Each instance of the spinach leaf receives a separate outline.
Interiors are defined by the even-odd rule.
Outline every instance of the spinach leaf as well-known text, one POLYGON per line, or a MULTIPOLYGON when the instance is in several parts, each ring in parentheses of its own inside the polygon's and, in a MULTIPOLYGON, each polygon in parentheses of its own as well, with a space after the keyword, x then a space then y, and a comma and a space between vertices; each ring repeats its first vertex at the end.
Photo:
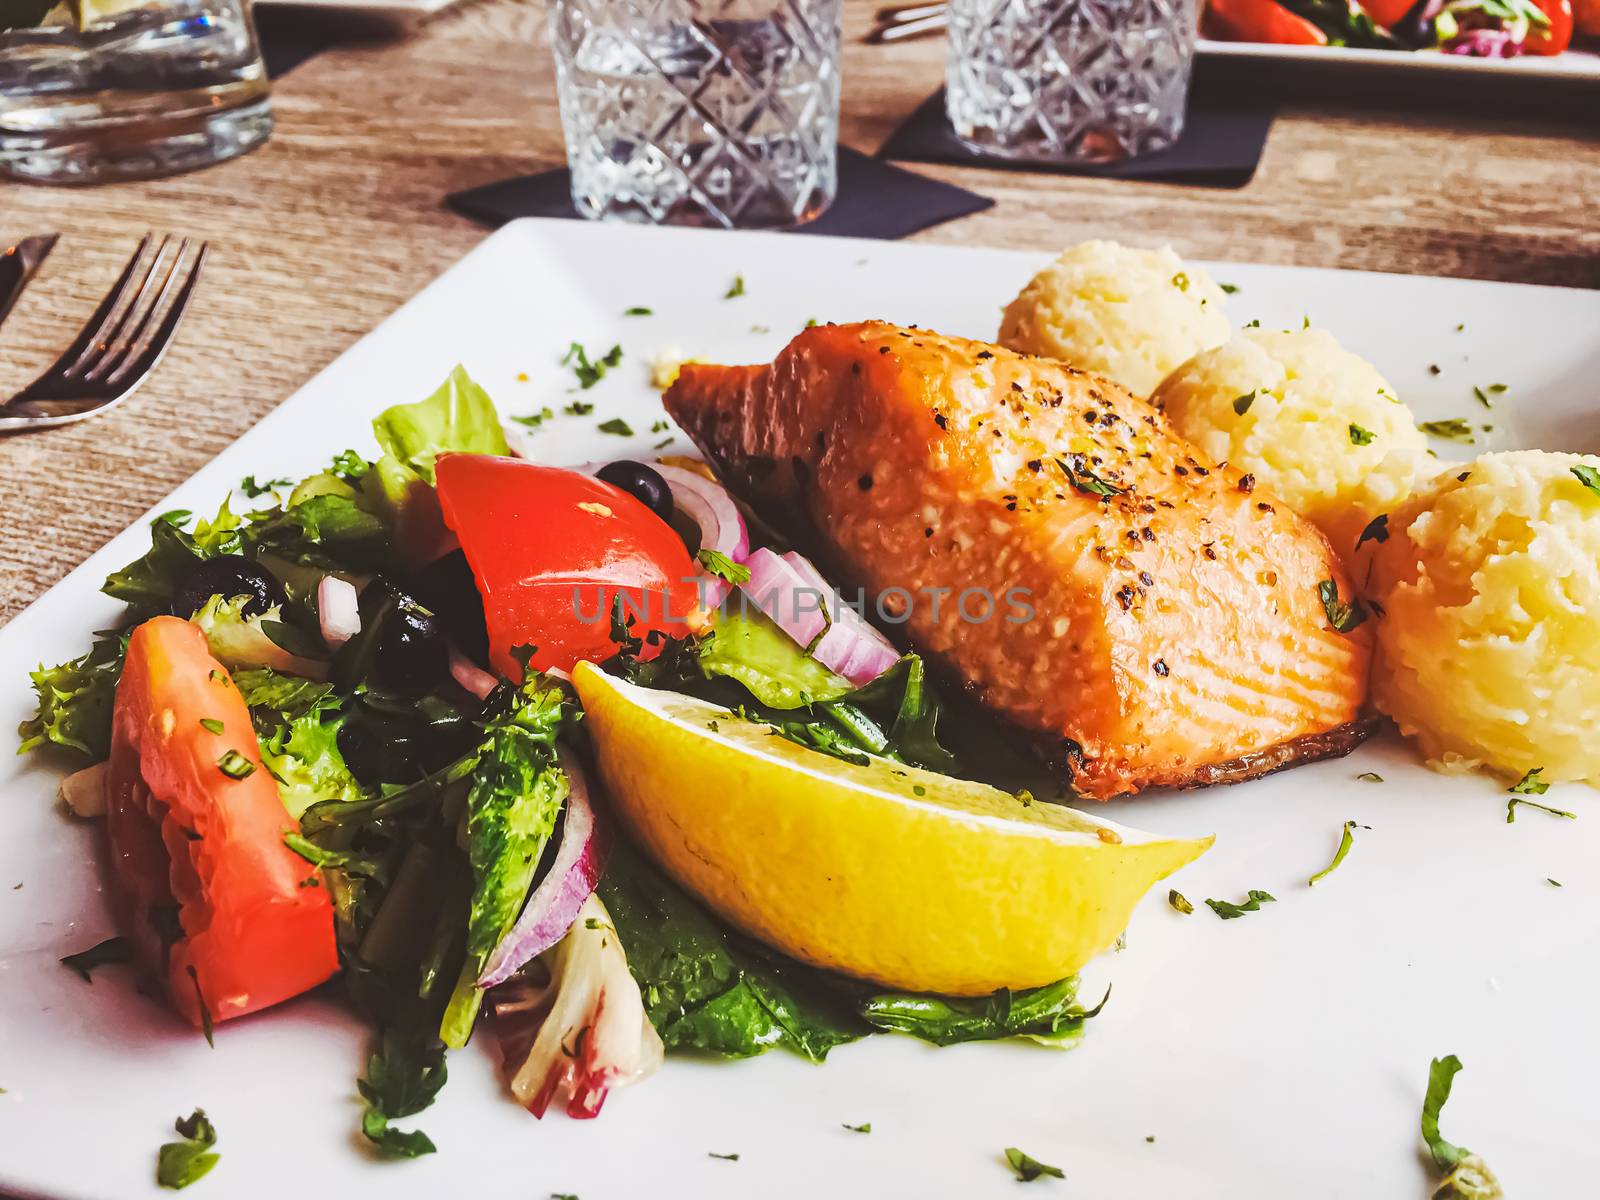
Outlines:
POLYGON ((794 964, 782 964, 735 936, 627 844, 618 844, 598 890, 627 953, 629 967, 639 984, 650 1019, 669 1050, 698 1050, 731 1057, 753 1056, 780 1045, 820 1063, 833 1047, 864 1036, 872 1030, 851 1012, 848 1004, 818 987, 812 971, 794 964))

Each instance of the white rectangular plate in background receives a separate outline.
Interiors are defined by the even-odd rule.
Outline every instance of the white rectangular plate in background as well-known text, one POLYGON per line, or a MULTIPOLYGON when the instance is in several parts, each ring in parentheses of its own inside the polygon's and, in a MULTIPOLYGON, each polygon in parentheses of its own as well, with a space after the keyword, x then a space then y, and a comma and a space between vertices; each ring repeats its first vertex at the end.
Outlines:
MULTIPOLYGON (((1196 52, 1207 57, 1292 65, 1296 67, 1355 73, 1376 73, 1395 78, 1411 78, 1422 81, 1444 77, 1485 80, 1494 79, 1586 81, 1600 86, 1600 52, 1579 46, 1554 56, 1522 55, 1506 59, 1477 57, 1428 52, 1409 52, 1334 46, 1307 46, 1223 41, 1201 38, 1196 52)), ((1592 94, 1585 102, 1574 97, 1573 103, 1599 103, 1592 94)))
MULTIPOLYGON (((1085 996, 1116 990, 1079 1049, 1064 1054, 1026 1043, 935 1048, 890 1035, 838 1049, 824 1067, 778 1052, 737 1064, 672 1058, 656 1079, 613 1096, 599 1120, 533 1119, 508 1097, 485 1044, 455 1054, 440 1102, 417 1119, 440 1153, 411 1163, 375 1163, 362 1148, 354 1083, 366 1035, 328 994, 219 1027, 215 1050, 134 989, 126 967, 101 968, 91 986, 56 961, 111 934, 96 827, 62 817, 52 800, 57 776, 38 756, 0 760, 0 1190, 55 1200, 153 1199, 155 1153, 177 1116, 203 1105, 220 1129, 222 1161, 194 1195, 253 1200, 308 1194, 434 1200, 441 1195, 635 1197, 1016 1196, 1001 1150, 1012 1145, 1065 1169, 1067 1182, 1039 1181, 1040 1193, 1125 1200, 1308 1200, 1426 1195, 1417 1121, 1430 1057, 1456 1052, 1466 1063, 1444 1123, 1447 1135, 1485 1155, 1515 1198, 1580 1194, 1595 1123, 1593 1068, 1600 1059, 1600 807, 1586 788, 1562 787, 1545 799, 1581 814, 1572 822, 1529 811, 1508 826, 1501 784, 1429 773, 1397 740, 1379 739, 1350 756, 1230 788, 1143 797, 1105 810, 1118 821, 1160 832, 1217 835, 1216 848, 1172 880, 1197 906, 1189 917, 1168 908, 1163 885, 1140 906, 1122 949, 1085 971, 1085 996), (1278 897, 1259 912, 1224 922, 1200 903, 1258 888, 1278 897), (1312 892, 1305 880, 1329 861, 1344 820, 1366 824, 1341 869, 1312 892)), ((299 477, 348 445, 372 453, 369 419, 384 406, 425 397, 459 361, 511 415, 569 403, 572 374, 557 364, 571 342, 624 349, 621 365, 588 393, 593 415, 556 417, 525 438, 529 454, 554 462, 651 454, 662 412, 646 364, 663 349, 732 362, 766 360, 808 321, 877 318, 991 338, 1001 307, 1048 255, 836 239, 520 221, 499 231, 156 507, 210 511, 243 475, 299 477), (622 415, 639 434, 631 439, 598 433, 597 422, 622 415)), ((1234 321, 1297 328, 1306 316, 1376 364, 1422 419, 1462 416, 1497 425, 1489 445, 1600 450, 1600 293, 1452 280, 1217 263, 1234 321), (1470 389, 1494 382, 1510 388, 1486 414, 1470 389)), ((27 670, 77 655, 118 613, 98 584, 148 544, 143 524, 120 536, 0 632, 0 739, 32 710, 27 670)))

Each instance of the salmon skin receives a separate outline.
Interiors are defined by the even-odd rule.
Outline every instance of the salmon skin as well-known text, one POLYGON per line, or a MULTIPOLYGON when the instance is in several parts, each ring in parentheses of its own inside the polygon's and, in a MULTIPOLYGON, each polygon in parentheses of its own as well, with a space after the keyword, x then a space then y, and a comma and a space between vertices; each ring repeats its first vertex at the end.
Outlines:
POLYGON ((1334 630, 1323 594, 1331 581, 1338 602, 1352 599, 1352 586, 1321 532, 1254 487, 1253 477, 1208 459, 1174 432, 1161 414, 1114 383, 1056 362, 978 342, 873 322, 807 329, 768 366, 685 365, 665 405, 734 491, 813 552, 846 595, 861 587, 886 629, 998 717, 1026 732, 1077 794, 1100 800, 1150 787, 1233 781, 1349 750, 1366 735, 1360 716, 1369 668, 1369 630, 1334 630))

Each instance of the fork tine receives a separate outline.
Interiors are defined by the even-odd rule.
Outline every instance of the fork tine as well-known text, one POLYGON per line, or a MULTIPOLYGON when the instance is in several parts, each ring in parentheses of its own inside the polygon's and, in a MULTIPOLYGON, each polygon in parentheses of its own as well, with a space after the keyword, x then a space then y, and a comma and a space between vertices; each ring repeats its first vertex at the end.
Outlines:
POLYGON ((191 243, 188 238, 182 238, 170 263, 162 274, 159 267, 153 269, 135 302, 126 315, 119 336, 84 377, 86 382, 116 379, 122 365, 136 359, 142 351, 141 340, 146 330, 161 312, 178 280, 180 270, 191 243), (147 305, 144 299, 156 283, 158 273, 161 274, 159 288, 147 305))
POLYGON ((82 327, 77 337, 57 360, 58 364, 74 365, 86 350, 95 345, 101 334, 108 326, 109 320, 128 287, 136 269, 154 234, 147 233, 141 240, 117 280, 108 291, 98 307, 82 327))
MULTIPOLYGON (((130 357, 113 374, 107 382, 125 384, 127 390, 123 395, 129 394, 160 361, 173 340, 199 278, 208 254, 209 243, 202 241, 188 270, 187 276, 166 312, 161 324, 150 338, 146 339, 139 355, 130 357)), ((173 276, 169 277, 168 288, 176 274, 175 264, 173 276)))
POLYGON ((72 364, 63 374, 63 378, 70 380, 76 377, 91 381, 102 375, 105 364, 124 353, 128 338, 144 317, 146 299, 163 270, 171 271, 167 256, 173 240, 170 235, 164 238, 143 274, 136 292, 116 317, 109 332, 99 338, 82 359, 72 364))

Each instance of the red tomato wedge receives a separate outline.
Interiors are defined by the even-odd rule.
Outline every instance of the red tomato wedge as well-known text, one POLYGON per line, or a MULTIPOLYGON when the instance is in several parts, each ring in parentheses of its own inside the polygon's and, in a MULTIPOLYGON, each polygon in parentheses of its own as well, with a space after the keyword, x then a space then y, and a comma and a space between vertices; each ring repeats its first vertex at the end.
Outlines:
MULTIPOLYGON (((446 522, 459 538, 484 602, 491 666, 511 679, 521 675, 514 648, 537 646, 530 662, 534 668, 570 670, 579 660, 602 661, 617 652, 610 633, 613 606, 620 595, 633 635, 642 638, 656 629, 672 637, 686 636, 697 617, 697 570, 683 543, 671 527, 630 494, 587 475, 506 457, 454 454, 441 456, 436 463, 438 493, 446 522)), ((650 657, 653 649, 647 641, 642 657, 650 657)))
POLYGON ((164 983, 171 1005, 196 1028, 266 1008, 322 983, 338 970, 332 907, 318 870, 284 845, 283 834, 296 830, 271 775, 263 768, 247 706, 220 663, 211 656, 200 628, 179 618, 161 616, 134 629, 116 696, 107 787, 107 822, 113 882, 121 900, 126 928, 142 970, 164 983))
POLYGON ((1272 0, 1210 0, 1205 9, 1207 25, 1227 40, 1261 43, 1295 45, 1328 45, 1328 37, 1308 20, 1287 10, 1272 0))
POLYGON ((1555 56, 1565 51, 1571 44, 1574 28, 1574 11, 1571 0, 1533 0, 1534 4, 1545 14, 1549 21, 1548 27, 1530 29, 1523 46, 1528 54, 1539 56, 1555 56))

